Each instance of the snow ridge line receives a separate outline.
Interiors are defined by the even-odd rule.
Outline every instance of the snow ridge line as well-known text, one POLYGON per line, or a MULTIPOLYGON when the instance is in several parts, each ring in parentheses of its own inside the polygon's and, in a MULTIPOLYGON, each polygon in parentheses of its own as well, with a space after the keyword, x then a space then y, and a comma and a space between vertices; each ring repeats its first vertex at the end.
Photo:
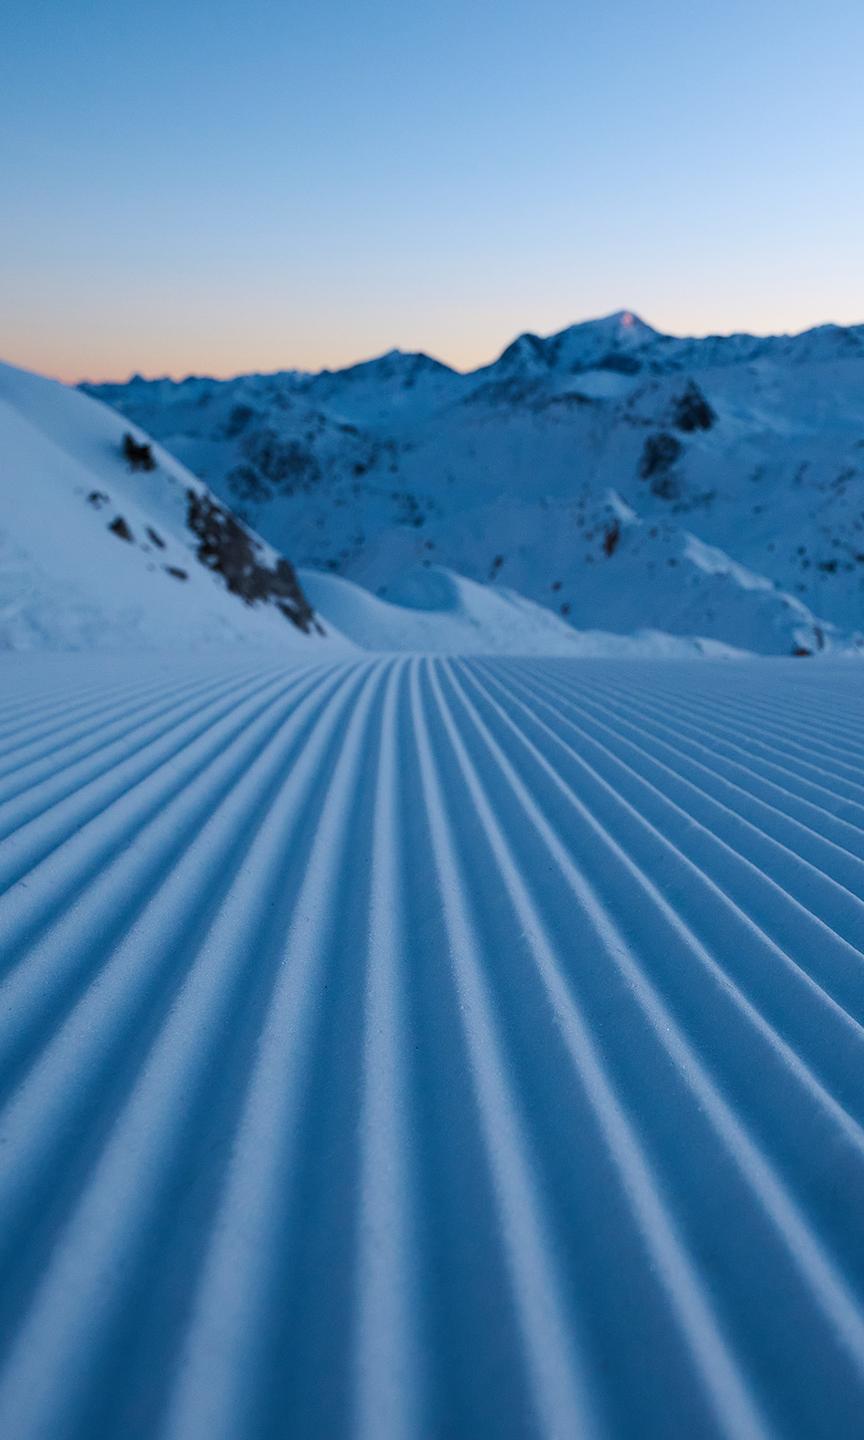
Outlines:
MULTIPOLYGON (((702 856, 702 873, 722 872, 726 888, 735 880, 737 890, 748 898, 742 907, 753 915, 753 896, 765 891, 769 911, 780 893, 788 897, 789 878, 795 876, 795 889, 802 900, 788 898, 793 924, 822 927, 853 948, 847 957, 854 972, 858 970, 858 956, 864 946, 864 905, 860 897, 864 866, 853 876, 859 890, 847 886, 764 831, 750 819, 731 809, 718 795, 680 776, 643 746, 618 737, 605 722, 584 723, 584 712, 574 705, 559 722, 586 745, 621 798, 635 795, 634 806, 645 822, 652 814, 661 833, 685 835, 688 848, 702 856), (770 874, 775 865, 785 877, 782 886, 770 874)), ((823 946, 827 938, 821 928, 816 930, 817 943, 823 946)), ((535 685, 531 693, 535 702, 545 706, 535 685)))
POLYGON ((210 765, 230 752, 231 743, 261 721, 281 724, 280 704, 305 684, 314 687, 315 679, 272 677, 247 688, 239 704, 231 698, 204 707, 169 733, 168 739, 128 772, 121 764, 115 784, 110 771, 105 793, 87 794, 87 786, 41 824, 37 821, 25 834, 17 833, 9 840, 5 871, 0 863, 0 884, 12 887, 6 903, 5 924, 0 924, 0 948, 10 961, 28 935, 30 944, 35 934, 67 904, 70 895, 101 873, 121 848, 139 838, 151 820, 160 818, 171 799, 182 795, 194 781, 200 781, 201 805, 206 808, 213 798, 208 791, 210 765), (64 847, 72 842, 71 864, 64 847), (81 831, 89 829, 87 840, 81 844, 81 831), (18 932, 10 923, 18 915, 18 932))
MULTIPOLYGON (((159 890, 151 894, 146 871, 140 901, 153 915, 153 925, 134 923, 119 942, 114 936, 98 958, 103 962, 67 1008, 65 1018, 15 1091, 7 1123, 28 1163, 17 1166, 0 1196, 4 1233, 19 1233, 45 1174, 42 1163, 46 1143, 61 1147, 73 1113, 99 1106, 102 1085, 110 1103, 88 1165, 70 1163, 69 1215, 49 1214, 42 1241, 44 1263, 29 1270, 30 1294, 24 1310, 31 1317, 10 1357, 9 1381, 0 1390, 0 1429, 6 1403, 9 1433, 61 1433, 89 1376, 111 1367, 112 1324, 121 1329, 122 1290, 96 1300, 120 1254, 128 1267, 147 1251, 147 1215, 157 1209, 182 1147, 196 1140, 189 1113, 197 1089, 199 1107, 213 1104, 215 1044, 243 999, 242 988, 254 957, 219 939, 219 929, 245 927, 250 916, 236 891, 258 873, 243 856, 248 846, 256 847, 279 800, 280 777, 300 758, 318 784, 318 763, 338 740, 349 707, 332 702, 340 690, 348 700, 363 672, 347 668, 296 707, 293 722, 234 745, 229 782, 206 820, 197 849, 186 849, 178 867, 164 866, 159 890), (70 1297, 96 1315, 85 1350, 65 1320, 70 1297), (82 1044, 91 1050, 85 1068, 91 1099, 71 1083, 82 1062, 82 1044), (26 1402, 34 1377, 41 1373, 39 1415, 26 1402), (228 887, 209 894, 206 882, 215 873, 228 887), (140 1183, 148 1172, 158 1180, 152 1187, 140 1183), (122 1042, 131 1042, 132 1073, 122 1042)), ((90 1433, 86 1399, 81 1399, 80 1433, 90 1433)), ((276 876, 268 875, 270 885, 261 899, 266 914, 276 876)))
POLYGON ((728 743, 737 745, 740 740, 769 756, 780 755, 798 767, 830 780, 852 792, 863 792, 860 766, 848 765, 837 758, 836 752, 826 748, 820 729, 805 746, 795 737, 800 733, 785 726, 772 726, 762 719, 753 728, 731 718, 727 722, 722 719, 722 705, 712 696, 709 712, 693 704, 685 695, 674 699, 674 717, 683 721, 688 714, 692 717, 692 725, 700 729, 707 724, 710 733, 722 739, 729 735, 737 738, 728 743), (847 770, 857 778, 851 781, 837 772, 847 770), (814 764, 813 755, 826 764, 814 764))
POLYGON ((88 729, 86 739, 79 739, 68 745, 50 747, 48 755, 14 767, 15 786, 0 794, 0 820, 7 836, 23 822, 18 816, 36 817, 92 780, 111 770, 120 762, 128 762, 148 744, 173 729, 178 720, 198 713, 209 696, 223 700, 241 692, 249 683, 239 680, 230 688, 220 679, 198 687, 184 685, 180 691, 160 695, 159 700, 144 706, 126 709, 118 716, 88 729), (21 804, 18 811, 10 807, 20 796, 21 804), (124 743, 134 737, 134 746, 124 743), (88 759, 94 763, 86 769, 88 759))
MULTIPOLYGON (((580 702, 585 703, 599 695, 608 707, 616 697, 626 713, 631 713, 638 728, 654 728, 673 737, 677 748, 685 751, 689 748, 708 754, 712 761, 726 764, 757 778, 759 783, 794 798, 795 802, 817 811, 819 825, 847 833, 851 824, 854 854, 858 844, 857 837, 864 822, 864 805, 802 776, 800 765, 791 769, 726 739, 712 723, 710 712, 701 715, 699 721, 686 719, 684 701, 659 707, 654 696, 641 693, 635 709, 628 694, 621 700, 621 692, 611 684, 600 689, 580 685, 580 702), (803 791, 819 793, 821 803, 813 802, 803 791), (782 785, 765 772, 778 773, 785 779, 782 785), (705 740, 710 740, 710 749, 706 747, 705 740)), ((559 693, 552 676, 544 673, 543 684, 559 693)))
MULTIPOLYGON (((854 850, 861 845, 858 832, 833 816, 761 776, 752 767, 727 761, 707 744, 684 740, 671 726, 651 721, 644 706, 638 716, 613 703, 584 694, 579 696, 579 712, 581 716, 598 715, 611 719, 619 734, 623 730, 636 737, 647 755, 651 753, 650 744, 664 756, 664 763, 668 768, 670 756, 680 776, 695 775, 700 779, 691 783, 704 790, 703 776, 718 792, 727 796, 726 804, 744 820, 755 813, 760 815, 763 827, 774 826, 774 839, 785 833, 796 846, 811 846, 823 865, 827 858, 847 875, 856 878, 846 885, 855 893, 861 893, 863 887, 858 881, 864 874, 864 864, 854 850), (816 828, 817 824, 843 836, 846 844, 830 839, 816 828), (797 808, 808 820, 800 819, 792 812, 797 808), (776 796, 783 796, 787 808, 782 808, 776 796)), ((561 713, 567 715, 576 709, 573 698, 559 688, 534 682, 538 691, 558 700, 561 713)))
MULTIPOLYGON (((577 803, 591 803, 591 822, 602 823, 602 830, 652 897, 658 909, 667 915, 676 933, 684 937, 688 948, 722 985, 714 1000, 718 1005, 730 1000, 762 1031, 773 1048, 783 1053, 784 1081, 796 1075, 804 1079, 815 1098, 832 1110, 834 1120, 843 1126, 851 1143, 859 1147, 864 1143, 864 1132, 804 1067, 800 1058, 737 986, 731 966, 724 969, 710 953, 721 932, 711 918, 718 903, 729 908, 729 914, 774 965, 774 986, 784 976, 787 986, 803 988, 807 1003, 821 1003, 820 1017, 827 1031, 823 1062, 832 1068, 842 1056, 846 1065, 853 1068, 861 1063, 864 1038, 860 1025, 838 1004, 753 920, 751 915, 722 892, 713 880, 624 798, 617 807, 618 796, 592 767, 573 751, 569 752, 579 767, 596 782, 587 790, 581 786, 577 803), (683 906, 681 898, 687 891, 670 867, 670 861, 714 892, 709 904, 697 888, 695 898, 683 906), (667 887, 673 885, 679 904, 673 909, 650 877, 657 870, 665 871, 667 887), (633 822, 644 830, 646 844, 638 844, 633 822), (657 851, 664 859, 658 864, 657 851), (616 818, 616 807, 623 813, 616 818)), ((571 790, 579 775, 572 770, 556 773, 555 782, 558 788, 571 790)), ((646 915, 639 924, 647 931, 651 920, 646 915)))

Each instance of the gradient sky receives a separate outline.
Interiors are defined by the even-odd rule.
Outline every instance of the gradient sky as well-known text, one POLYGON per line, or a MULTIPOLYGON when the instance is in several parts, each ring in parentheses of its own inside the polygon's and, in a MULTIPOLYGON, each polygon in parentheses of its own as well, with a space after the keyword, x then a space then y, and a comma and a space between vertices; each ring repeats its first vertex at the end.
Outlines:
POLYGON ((485 362, 524 328, 544 333, 625 306, 671 332, 794 330, 825 321, 864 321, 861 260, 864 237, 864 7, 859 0, 411 0, 243 0, 138 0, 3 0, 0 20, 0 356, 68 379, 340 365, 395 347, 424 349, 462 368, 485 362))

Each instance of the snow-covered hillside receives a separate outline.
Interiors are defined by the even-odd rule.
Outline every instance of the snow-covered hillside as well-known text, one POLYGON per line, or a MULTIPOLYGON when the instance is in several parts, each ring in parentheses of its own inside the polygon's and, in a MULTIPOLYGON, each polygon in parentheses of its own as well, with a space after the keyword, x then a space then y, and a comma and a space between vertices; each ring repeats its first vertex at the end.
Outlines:
POLYGON ((380 651, 464 654, 491 654, 564 656, 590 658, 732 658, 740 653, 716 641, 642 630, 628 636, 599 631, 577 631, 551 611, 507 589, 476 583, 441 567, 406 572, 389 591, 386 600, 339 576, 305 569, 299 572, 303 587, 317 613, 361 648, 380 651))
POLYGON ((385 600, 334 574, 305 571, 301 587, 289 562, 254 535, 180 463, 101 402, 29 373, 0 366, 0 439, 3 509, 0 525, 0 649, 128 649, 246 643, 296 649, 300 654, 365 649, 465 653, 677 656, 729 653, 729 648, 697 637, 673 637, 644 630, 632 636, 576 631, 554 612, 504 588, 478 584, 442 567, 418 567, 400 577, 385 600))
POLYGON ((345 644, 328 634, 310 607, 288 562, 247 530, 181 464, 135 432, 129 454, 123 452, 128 424, 104 405, 50 380, 2 365, 0 377, 0 648, 146 648, 241 642, 292 649, 310 655, 345 644))
POLYGON ((222 382, 199 377, 88 387, 151 432, 274 544, 285 548, 298 563, 350 577, 388 599, 406 571, 439 565, 550 607, 572 626, 628 634, 644 628, 706 638, 763 653, 820 652, 851 644, 864 626, 864 327, 826 327, 795 337, 725 336, 693 341, 660 335, 627 311, 549 337, 521 336, 494 364, 464 376, 423 355, 392 354, 340 372, 246 376, 222 382))

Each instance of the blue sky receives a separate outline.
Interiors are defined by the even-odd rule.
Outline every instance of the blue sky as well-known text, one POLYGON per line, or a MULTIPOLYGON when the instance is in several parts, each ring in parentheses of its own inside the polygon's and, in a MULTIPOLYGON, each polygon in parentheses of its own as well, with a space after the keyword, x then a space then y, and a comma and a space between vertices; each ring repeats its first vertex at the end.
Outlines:
POLYGON ((67 378, 338 365, 391 348, 422 348, 462 367, 484 362, 523 328, 544 332, 625 306, 672 332, 797 329, 826 320, 864 321, 861 275, 864 7, 855 0, 699 0, 607 0, 603 5, 561 0, 436 0, 436 4, 329 0, 303 6, 266 0, 156 0, 134 6, 96 0, 5 0, 0 19, 0 355, 67 378))

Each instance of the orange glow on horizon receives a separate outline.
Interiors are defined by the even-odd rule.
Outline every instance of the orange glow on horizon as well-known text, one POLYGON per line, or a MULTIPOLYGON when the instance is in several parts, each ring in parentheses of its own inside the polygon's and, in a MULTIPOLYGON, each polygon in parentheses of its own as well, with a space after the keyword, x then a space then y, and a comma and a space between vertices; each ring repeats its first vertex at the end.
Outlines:
MULTIPOLYGON (((77 327, 58 325, 56 336, 43 321, 38 338, 31 334, 17 343, 7 330, 0 360, 74 385, 82 381, 126 382, 134 373, 149 379, 168 377, 177 380, 196 374, 225 380, 241 374, 339 369, 368 360, 394 349, 422 351, 460 371, 469 371, 492 362, 517 335, 526 331, 548 336, 575 323, 613 313, 615 307, 598 303, 591 312, 575 315, 566 303, 559 307, 546 301, 532 318, 523 304, 511 314, 466 316, 430 315, 428 327, 416 319, 400 333, 398 322, 352 323, 339 335, 334 316, 318 332, 308 323, 288 340, 289 325, 275 335, 271 326, 256 337, 248 326, 201 341, 130 323, 120 335, 93 326, 83 330, 77 344, 77 327)), ((749 318, 729 308, 727 313, 684 315, 669 306, 648 305, 619 313, 622 329, 637 325, 637 315, 663 333, 694 336, 741 331, 757 334, 794 333, 831 320, 839 324, 861 323, 860 313, 824 315, 813 307, 809 313, 767 312, 749 318)))

